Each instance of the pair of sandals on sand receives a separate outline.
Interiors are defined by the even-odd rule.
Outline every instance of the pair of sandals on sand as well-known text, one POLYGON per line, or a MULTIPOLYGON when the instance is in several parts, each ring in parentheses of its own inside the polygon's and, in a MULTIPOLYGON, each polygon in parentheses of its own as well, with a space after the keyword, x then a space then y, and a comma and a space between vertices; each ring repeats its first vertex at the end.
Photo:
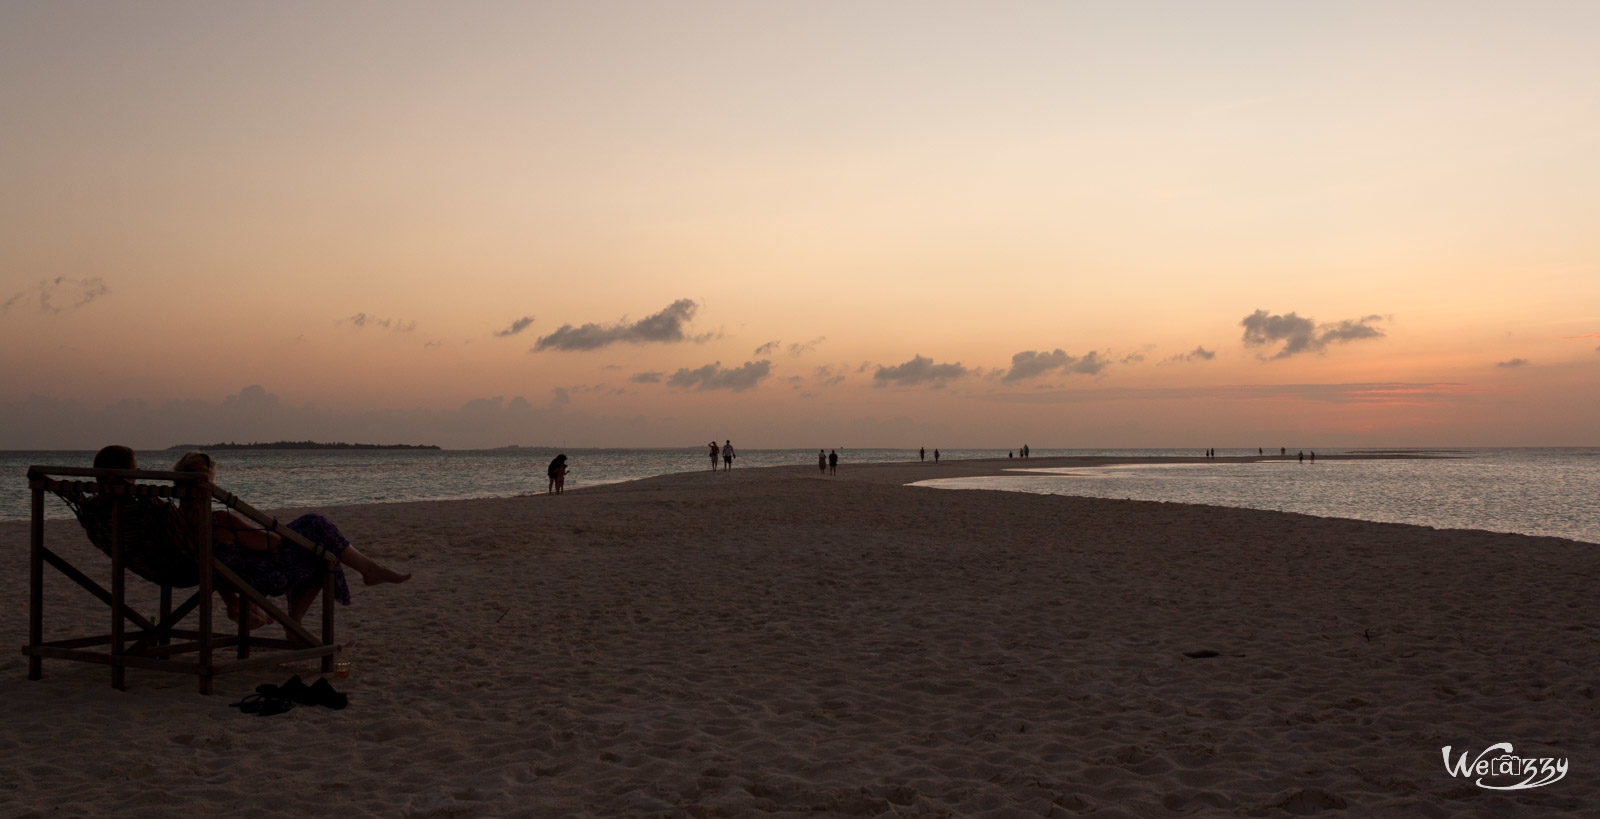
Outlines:
POLYGON ((344 709, 348 703, 348 695, 338 692, 323 678, 308 686, 296 675, 281 685, 262 684, 257 686, 255 693, 230 706, 239 708, 242 713, 264 716, 281 714, 299 705, 323 706, 336 710, 344 709))

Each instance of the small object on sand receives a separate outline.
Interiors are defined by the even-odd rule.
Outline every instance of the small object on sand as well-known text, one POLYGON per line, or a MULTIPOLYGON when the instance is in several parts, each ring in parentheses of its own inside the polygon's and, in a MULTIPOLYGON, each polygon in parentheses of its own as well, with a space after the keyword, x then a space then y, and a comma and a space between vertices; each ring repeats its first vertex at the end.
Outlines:
POLYGON ((259 693, 246 696, 240 701, 229 705, 240 709, 241 713, 252 714, 258 716, 271 716, 286 712, 294 708, 295 703, 285 698, 259 693))
POLYGON ((1191 658, 1212 658, 1221 656, 1219 652, 1207 649, 1208 650, 1202 650, 1183 652, 1184 656, 1191 658))
POLYGON ((344 709, 348 703, 348 696, 335 690, 325 678, 319 678, 314 684, 307 686, 297 674, 280 686, 265 684, 257 686, 257 694, 264 698, 284 700, 291 704, 310 705, 320 705, 336 710, 344 709))

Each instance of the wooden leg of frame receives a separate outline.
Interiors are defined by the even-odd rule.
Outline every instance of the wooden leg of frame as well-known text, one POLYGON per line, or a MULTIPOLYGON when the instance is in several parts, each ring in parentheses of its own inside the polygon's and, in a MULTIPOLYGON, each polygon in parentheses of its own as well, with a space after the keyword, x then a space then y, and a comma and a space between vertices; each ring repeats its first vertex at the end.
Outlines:
MULTIPOLYGON (((30 565, 29 646, 36 649, 42 644, 43 594, 43 532, 44 522, 42 485, 36 484, 32 490, 32 515, 30 537, 30 565)), ((42 658, 30 653, 28 679, 39 680, 42 676, 42 658)))

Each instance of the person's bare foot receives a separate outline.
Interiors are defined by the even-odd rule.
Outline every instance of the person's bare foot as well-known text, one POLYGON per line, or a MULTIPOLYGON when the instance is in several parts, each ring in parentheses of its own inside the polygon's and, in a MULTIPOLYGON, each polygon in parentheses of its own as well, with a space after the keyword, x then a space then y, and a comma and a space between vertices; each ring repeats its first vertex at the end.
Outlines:
MULTIPOLYGON (((259 629, 274 621, 268 614, 252 603, 248 606, 248 624, 250 629, 259 629)), ((239 619, 239 600, 230 598, 227 602, 227 615, 230 620, 237 623, 239 619)))
POLYGON ((408 573, 403 574, 375 563, 372 568, 361 573, 365 585, 374 585, 386 583, 401 583, 410 579, 412 575, 408 573))

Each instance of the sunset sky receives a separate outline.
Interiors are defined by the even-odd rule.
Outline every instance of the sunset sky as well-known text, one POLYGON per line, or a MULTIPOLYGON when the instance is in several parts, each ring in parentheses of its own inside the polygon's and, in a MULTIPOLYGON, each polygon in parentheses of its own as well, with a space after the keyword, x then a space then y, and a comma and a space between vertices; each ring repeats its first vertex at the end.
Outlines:
POLYGON ((193 441, 311 439, 446 445, 693 446, 728 437, 749 447, 1273 447, 1600 445, 1600 2, 846 2, 0 2, 0 449, 158 447, 193 441))

